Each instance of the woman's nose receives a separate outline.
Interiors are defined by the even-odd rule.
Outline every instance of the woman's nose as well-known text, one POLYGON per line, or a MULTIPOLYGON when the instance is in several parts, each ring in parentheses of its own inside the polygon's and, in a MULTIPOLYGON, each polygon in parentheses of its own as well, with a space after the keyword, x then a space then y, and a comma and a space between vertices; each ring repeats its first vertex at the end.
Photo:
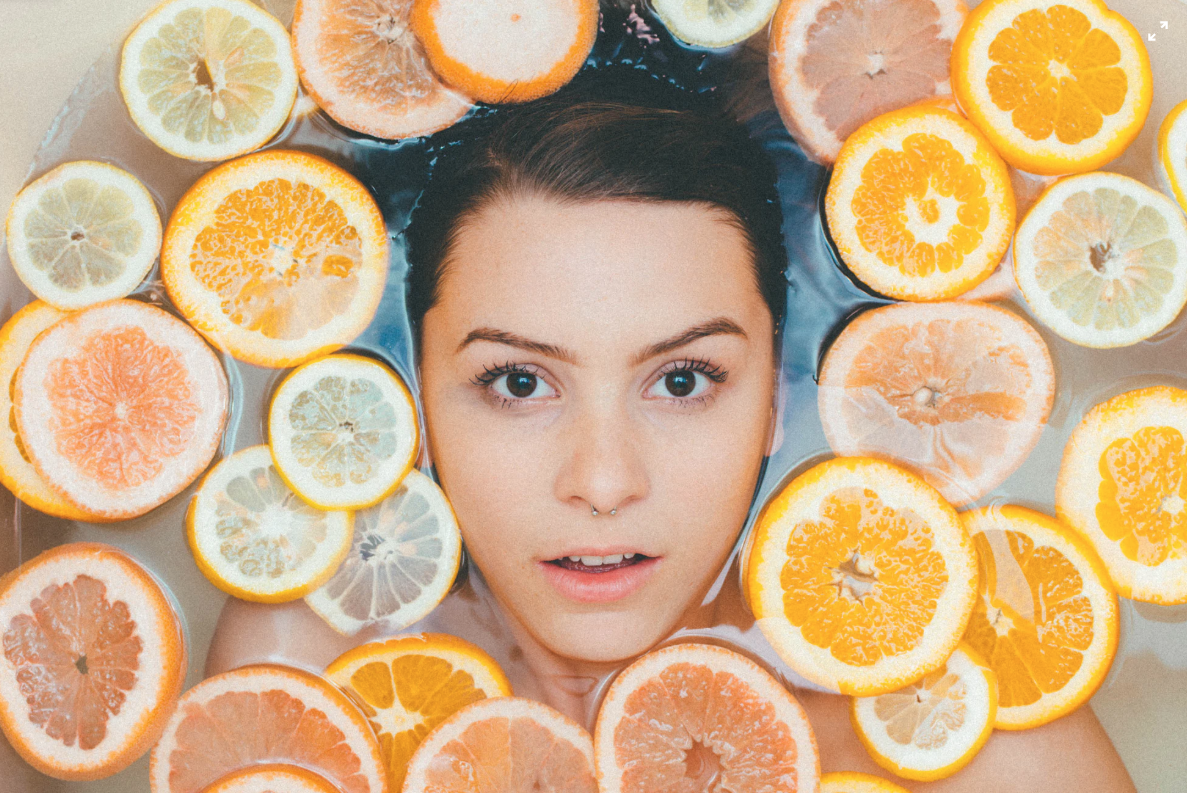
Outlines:
POLYGON ((627 411, 605 408, 599 412, 588 412, 573 420, 566 430, 568 452, 557 475, 556 496, 560 501, 587 512, 596 509, 599 515, 618 514, 645 496, 648 490, 648 477, 640 449, 644 439, 633 426, 627 411))

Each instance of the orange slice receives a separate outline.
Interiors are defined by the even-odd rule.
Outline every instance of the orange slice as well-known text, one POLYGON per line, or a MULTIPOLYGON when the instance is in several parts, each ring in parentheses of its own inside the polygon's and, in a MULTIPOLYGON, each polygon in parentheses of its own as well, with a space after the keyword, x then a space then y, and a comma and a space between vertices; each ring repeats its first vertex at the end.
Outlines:
POLYGON ((294 9, 292 29, 293 53, 303 87, 334 120, 351 129, 379 138, 392 139, 426 135, 454 124, 468 112, 472 104, 466 97, 444 85, 431 70, 423 47, 408 23, 413 0, 299 0, 294 9))
POLYGON ((1065 448, 1056 486, 1056 516, 1086 538, 1101 557, 1119 596, 1164 605, 1187 603, 1187 391, 1175 387, 1155 386, 1124 393, 1094 407, 1080 420, 1065 448))
POLYGON ((750 659, 717 645, 681 644, 661 648, 638 659, 616 677, 602 703, 595 727, 595 755, 601 792, 814 792, 819 782, 819 758, 815 739, 803 709, 779 682, 750 659))
POLYGON ((858 772, 835 772, 822 775, 820 792, 825 793, 907 793, 908 791, 885 779, 876 776, 858 772))
POLYGON ((745 577, 747 598, 761 631, 786 663, 803 676, 824 687, 853 695, 879 694, 903 687, 940 666, 958 645, 976 600, 976 557, 968 535, 951 506, 925 481, 891 464, 868 458, 836 458, 817 465, 794 479, 763 510, 752 533, 745 577))
POLYGON ((1120 14, 1113 12, 1100 0, 986 0, 971 12, 953 45, 951 69, 953 91, 969 119, 983 131, 1003 158, 1016 167, 1037 174, 1054 175, 1096 169, 1118 156, 1140 132, 1152 101, 1152 72, 1140 33, 1120 14))
POLYGON ((461 709, 426 738, 410 761, 404 787, 404 792, 597 792, 597 785, 593 772, 592 741, 587 731, 575 722, 543 704, 522 698, 498 697, 473 703, 461 709))
POLYGON ((174 210, 166 230, 161 262, 162 277, 170 298, 197 330, 240 360, 266 367, 288 367, 342 347, 363 331, 375 315, 386 281, 389 262, 387 232, 380 210, 364 186, 344 170, 317 156, 290 150, 269 150, 226 163, 209 171, 188 190, 174 210))
POLYGON ((164 503, 188 486, 207 466, 219 446, 228 411, 229 391, 226 374, 214 353, 186 324, 159 308, 134 300, 116 300, 89 307, 58 322, 34 340, 13 383, 13 401, 18 434, 33 465, 47 482, 87 515, 113 520, 137 517, 164 503))
POLYGON ((264 764, 245 768, 219 779, 202 791, 206 793, 339 793, 338 789, 325 778, 304 768, 285 764, 264 764))
POLYGON ((786 0, 780 4, 770 31, 770 82, 780 115, 792 134, 811 157, 824 163, 834 163, 846 138, 865 123, 882 114, 935 95, 950 94, 949 69, 952 42, 968 12, 963 0, 876 0, 862 3, 849 0, 786 0))
POLYGON ((131 557, 112 547, 96 543, 75 543, 52 548, 0 579, 0 633, 4 637, 0 673, 0 727, 17 752, 35 768, 55 778, 73 781, 104 778, 129 766, 155 742, 177 702, 185 676, 187 659, 181 623, 160 583, 131 557))
POLYGON ((853 725, 860 740, 877 763, 899 777, 925 781, 937 780, 959 771, 980 751, 992 732, 998 707, 998 687, 994 673, 975 652, 961 644, 945 663, 916 682, 891 693, 853 699, 851 716, 853 725))
POLYGON ((1119 606, 1103 563, 1085 540, 1050 517, 1018 506, 993 506, 966 513, 960 517, 971 534, 978 553, 980 594, 963 641, 986 661, 997 677, 1000 700, 995 727, 1014 730, 1039 726, 1072 712, 1091 697, 1108 672, 1118 643, 1119 606))
POLYGON ((876 292, 898 299, 930 301, 951 298, 974 287, 991 274, 1006 253, 1014 229, 1015 203, 1007 167, 979 131, 959 115, 932 104, 920 104, 878 116, 847 137, 831 177, 825 201, 828 227, 843 262, 859 280, 876 292))
POLYGON ((1175 199, 1187 213, 1187 99, 1174 107, 1163 120, 1159 128, 1155 156, 1155 165, 1157 177, 1164 192, 1175 199))
POLYGON ((862 313, 843 330, 824 357, 819 379, 818 406, 825 434, 834 452, 846 456, 869 455, 888 459, 919 473, 955 506, 975 501, 1002 483, 1026 458, 1038 442, 1054 401, 1055 382, 1053 362, 1044 341, 1026 321, 1010 312, 990 305, 968 302, 930 304, 893 304, 862 313))
POLYGON ((480 4, 467 0, 412 0, 411 27, 423 44, 435 73, 469 97, 487 103, 513 103, 526 101, 553 93, 576 76, 593 47, 599 24, 598 0, 552 0, 546 3, 524 3, 519 0, 486 0, 480 4))
POLYGON ((342 655, 327 667, 325 675, 360 706, 378 737, 386 767, 389 791, 400 792, 411 756, 430 732, 463 707, 480 700, 511 696, 511 687, 499 665, 484 651, 460 638, 444 634, 427 633, 365 644, 342 655))
POLYGON ((292 764, 327 780, 340 792, 383 792, 385 777, 378 744, 365 718, 345 696, 323 679, 286 665, 249 665, 204 680, 186 692, 151 754, 149 775, 152 792, 199 792, 227 775, 258 764, 292 764))

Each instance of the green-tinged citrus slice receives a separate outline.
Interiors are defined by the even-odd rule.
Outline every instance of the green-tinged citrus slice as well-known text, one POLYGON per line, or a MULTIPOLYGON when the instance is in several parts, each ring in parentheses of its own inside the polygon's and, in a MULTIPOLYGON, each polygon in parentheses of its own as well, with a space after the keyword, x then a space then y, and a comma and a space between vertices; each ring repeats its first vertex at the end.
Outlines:
POLYGON ((685 43, 710 48, 723 47, 743 41, 763 29, 771 19, 779 5, 779 0, 652 0, 651 7, 672 34, 685 43))

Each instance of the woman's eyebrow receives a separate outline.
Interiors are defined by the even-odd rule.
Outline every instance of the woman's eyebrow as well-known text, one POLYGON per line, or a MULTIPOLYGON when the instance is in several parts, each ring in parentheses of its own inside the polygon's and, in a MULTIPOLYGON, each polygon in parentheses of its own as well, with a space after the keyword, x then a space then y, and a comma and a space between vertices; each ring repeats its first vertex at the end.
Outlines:
POLYGON ((642 350, 634 359, 634 364, 638 365, 650 359, 667 353, 699 339, 715 335, 735 335, 747 338, 746 334, 738 324, 726 317, 718 317, 707 322, 696 325, 667 339, 651 345, 642 350))
POLYGON ((571 364, 576 364, 576 356, 565 348, 551 344, 531 340, 516 334, 489 327, 483 327, 470 331, 455 351, 459 352, 471 343, 478 341, 487 341, 507 345, 536 353, 571 364))

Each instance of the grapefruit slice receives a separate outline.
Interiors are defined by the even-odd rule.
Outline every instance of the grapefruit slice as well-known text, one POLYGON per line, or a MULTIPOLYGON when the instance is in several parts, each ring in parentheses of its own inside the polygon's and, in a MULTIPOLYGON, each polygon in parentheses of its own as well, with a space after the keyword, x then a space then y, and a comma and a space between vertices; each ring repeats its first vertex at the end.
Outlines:
POLYGON ((152 792, 198 792, 227 775, 258 764, 290 764, 309 771, 328 781, 341 792, 383 792, 385 777, 378 743, 365 718, 348 698, 323 679, 286 665, 249 665, 204 680, 184 694, 151 755, 149 776, 152 792))
POLYGON ((522 698, 499 697, 468 704, 431 732, 418 748, 410 761, 404 787, 405 792, 595 792, 599 789, 594 776, 592 742, 589 733, 575 722, 544 704, 522 698))
POLYGON ((118 549, 97 543, 73 543, 48 550, 0 579, 0 631, 4 643, 0 671, 0 727, 17 752, 39 771, 66 781, 91 780, 106 777, 130 765, 155 742, 176 704, 185 678, 187 658, 181 624, 163 588, 141 565, 118 549))
POLYGON ((1043 340, 1027 322, 1007 310, 970 301, 930 304, 892 304, 862 313, 847 326, 827 352, 820 373, 818 399, 820 417, 831 448, 842 456, 880 456, 918 472, 953 505, 970 504, 998 486, 1024 461, 1039 440, 1053 403, 1055 384, 1053 361, 1043 340))
POLYGON ((213 351, 187 325, 161 309, 138 301, 117 299, 81 310, 56 323, 33 341, 12 386, 17 432, 37 473, 87 515, 112 520, 138 517, 167 501, 189 485, 208 464, 219 446, 228 410, 229 392, 226 375, 213 351))
POLYGON ((907 793, 908 791, 885 779, 877 776, 858 772, 835 772, 822 775, 820 792, 825 793, 907 793))
POLYGON ((826 164, 835 161, 847 136, 877 116, 933 96, 950 94, 949 64, 952 43, 968 11, 961 0, 787 0, 780 4, 771 28, 769 66, 771 86, 779 113, 792 134, 811 157, 826 164))
POLYGON ((779 4, 779 0, 732 0, 726 3, 715 0, 652 0, 650 7, 669 31, 682 42, 695 46, 713 48, 726 47, 743 41, 766 27, 779 4))
POLYGON ((202 791, 206 793, 339 793, 338 789, 325 778, 304 768, 286 764, 262 764, 240 770, 219 779, 202 791))
POLYGON ((772 676, 746 657, 716 645, 678 643, 640 657, 616 677, 598 712, 594 744, 600 790, 610 792, 815 792, 819 782, 819 759, 815 739, 802 707, 772 676))
POLYGON ((1187 99, 1174 107, 1163 120, 1159 128, 1155 157, 1155 165, 1156 173, 1163 191, 1177 201, 1180 207, 1187 211, 1187 99))

